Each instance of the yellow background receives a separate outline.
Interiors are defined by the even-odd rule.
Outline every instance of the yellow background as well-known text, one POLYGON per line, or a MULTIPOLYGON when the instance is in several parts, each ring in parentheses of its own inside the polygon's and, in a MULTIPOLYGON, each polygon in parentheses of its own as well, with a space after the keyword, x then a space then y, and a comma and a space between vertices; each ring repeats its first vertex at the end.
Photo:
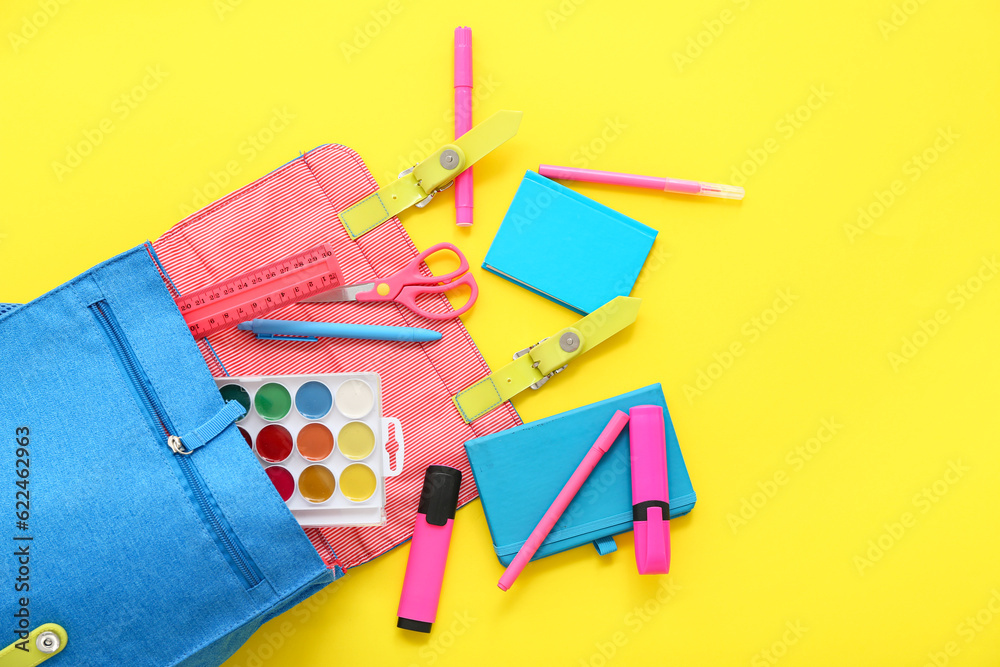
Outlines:
MULTIPOLYGON (((8 0, 0 8, 0 147, 0 299, 30 300, 102 260, 161 233, 182 217, 234 160, 238 169, 219 194, 244 185, 315 145, 339 141, 359 151, 382 184, 435 136, 450 135, 452 30, 461 23, 473 26, 479 121, 499 108, 525 111, 519 135, 476 168, 476 226, 456 229, 451 194, 402 218, 418 247, 451 240, 479 265, 525 169, 553 163, 746 185, 744 203, 581 184, 574 188, 661 231, 635 295, 644 299, 638 323, 538 391, 515 399, 523 418, 531 420, 661 381, 699 499, 691 515, 674 522, 672 573, 664 578, 636 576, 631 535, 605 559, 586 547, 532 564, 506 595, 494 585, 500 572, 478 500, 459 512, 438 620, 430 637, 396 630, 394 617, 408 546, 357 569, 312 603, 268 624, 227 665, 503 664, 842 665, 996 665, 1000 651, 998 344, 1000 284, 989 264, 1000 250, 997 204, 1000 10, 995 2, 726 0, 697 3, 573 1, 478 3, 403 0, 351 3, 249 0, 154 3, 8 0), (111 128, 68 173, 54 165, 103 126, 111 128), (267 127, 276 113, 295 116, 259 150, 244 143, 267 127), (793 296, 784 313, 769 312, 781 290, 793 296), (873 214, 858 226, 859 207, 873 214), (812 446, 808 462, 795 451, 812 446)), ((577 319, 573 314, 476 268, 483 294, 465 323, 494 368, 516 350, 577 319)))

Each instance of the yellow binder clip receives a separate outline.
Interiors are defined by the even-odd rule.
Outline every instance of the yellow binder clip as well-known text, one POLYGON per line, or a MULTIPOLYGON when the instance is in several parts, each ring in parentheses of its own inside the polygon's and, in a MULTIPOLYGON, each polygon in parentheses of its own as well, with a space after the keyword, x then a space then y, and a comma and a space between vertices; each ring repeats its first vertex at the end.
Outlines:
POLYGON ((336 213, 352 239, 356 239, 411 206, 422 207, 429 203, 435 194, 451 186, 456 176, 516 134, 523 112, 506 110, 497 112, 451 143, 443 146, 415 166, 402 172, 395 181, 364 197, 347 208, 336 213))
POLYGON ((515 353, 511 362, 453 396, 453 402, 466 423, 470 423, 489 412, 525 389, 538 389, 556 374, 562 372, 570 361, 600 344, 635 321, 641 302, 639 298, 619 296, 568 327, 530 347, 515 353))

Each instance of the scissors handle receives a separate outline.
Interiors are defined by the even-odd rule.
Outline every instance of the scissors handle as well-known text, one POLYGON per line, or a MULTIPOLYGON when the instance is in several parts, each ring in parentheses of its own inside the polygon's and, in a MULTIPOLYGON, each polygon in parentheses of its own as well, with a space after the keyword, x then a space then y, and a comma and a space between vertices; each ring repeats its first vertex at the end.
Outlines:
POLYGON ((402 304, 421 317, 432 320, 446 320, 460 316, 470 309, 478 297, 478 286, 472 274, 467 273, 457 280, 439 285, 410 285, 404 286, 396 297, 396 302, 402 304), (471 289, 471 293, 463 306, 455 310, 444 313, 436 313, 425 310, 416 303, 416 298, 424 294, 444 293, 460 285, 466 285, 471 289))
POLYGON ((385 301, 395 301, 404 287, 416 285, 435 285, 439 283, 449 283, 469 270, 469 264, 466 258, 457 247, 449 243, 439 243, 425 250, 407 264, 405 268, 390 276, 375 281, 373 290, 359 293, 355 297, 358 302, 385 301), (449 251, 455 254, 459 260, 460 264, 456 270, 442 275, 426 275, 421 272, 420 267, 431 255, 443 251, 449 251))

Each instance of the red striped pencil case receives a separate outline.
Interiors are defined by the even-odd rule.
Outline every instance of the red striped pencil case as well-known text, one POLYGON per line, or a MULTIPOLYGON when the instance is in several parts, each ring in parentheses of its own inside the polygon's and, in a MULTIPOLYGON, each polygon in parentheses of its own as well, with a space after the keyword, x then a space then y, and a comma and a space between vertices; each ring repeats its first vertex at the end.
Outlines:
MULTIPOLYGON (((401 345, 379 341, 322 338, 317 342, 264 342, 235 329, 223 330, 198 344, 214 376, 230 376, 376 372, 381 376, 383 412, 401 420, 406 436, 406 462, 402 474, 386 480, 386 525, 375 527, 306 528, 307 534, 328 567, 352 568, 390 550, 411 536, 425 470, 431 464, 451 465, 463 471, 460 505, 476 498, 477 492, 463 447, 464 441, 521 424, 509 402, 472 424, 466 424, 450 398, 491 371, 459 318, 431 323, 443 336, 439 342, 401 345)), ((331 144, 315 148, 269 174, 180 221, 153 244, 164 269, 180 295, 200 289, 322 243, 331 243, 346 283, 370 281, 399 271, 419 253, 396 217, 358 239, 351 240, 335 213, 379 187, 360 157, 347 147, 331 144)), ((346 323, 427 327, 429 322, 396 305, 368 308, 352 303, 296 303, 268 315, 278 319, 310 319, 346 323)), ((443 294, 432 308, 452 308, 443 294)))

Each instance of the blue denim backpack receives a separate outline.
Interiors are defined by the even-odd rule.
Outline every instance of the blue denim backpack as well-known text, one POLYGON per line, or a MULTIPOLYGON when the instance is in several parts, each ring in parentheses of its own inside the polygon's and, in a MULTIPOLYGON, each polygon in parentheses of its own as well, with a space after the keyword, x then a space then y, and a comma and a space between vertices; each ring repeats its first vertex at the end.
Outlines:
POLYGON ((0 647, 22 641, 44 624, 55 623, 66 632, 48 640, 60 646, 44 667, 218 665, 236 651, 261 624, 321 589, 334 578, 282 501, 232 422, 244 412, 238 404, 225 404, 147 246, 141 246, 101 264, 31 303, 0 313, 0 514, 4 577, 0 605, 4 638, 0 647))

